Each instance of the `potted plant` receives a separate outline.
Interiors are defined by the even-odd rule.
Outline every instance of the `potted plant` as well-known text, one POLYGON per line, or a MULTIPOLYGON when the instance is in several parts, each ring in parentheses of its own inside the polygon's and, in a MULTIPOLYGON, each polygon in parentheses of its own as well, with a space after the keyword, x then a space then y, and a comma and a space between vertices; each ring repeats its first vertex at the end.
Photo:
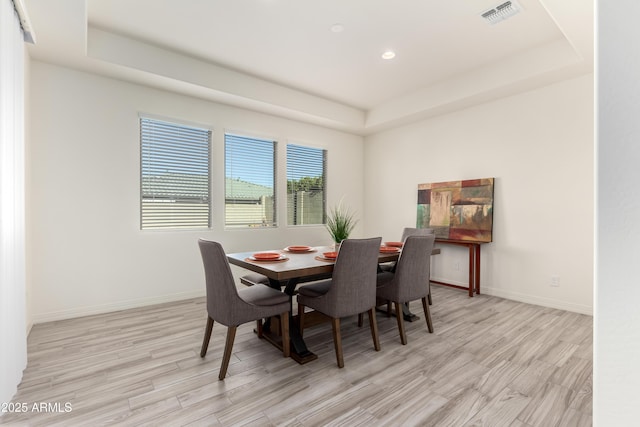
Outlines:
POLYGON ((329 211, 327 218, 326 226, 336 246, 336 251, 338 250, 340 245, 343 240, 348 238, 351 232, 357 223, 357 219, 354 218, 354 214, 342 206, 342 201, 336 206, 329 211))

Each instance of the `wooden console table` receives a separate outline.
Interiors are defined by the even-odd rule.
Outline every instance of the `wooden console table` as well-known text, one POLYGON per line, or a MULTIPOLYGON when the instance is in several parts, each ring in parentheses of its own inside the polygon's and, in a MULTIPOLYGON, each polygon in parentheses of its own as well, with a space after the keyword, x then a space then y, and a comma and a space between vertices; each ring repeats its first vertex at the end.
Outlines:
MULTIPOLYGON (((480 242, 460 240, 436 239, 435 242, 441 244, 447 244, 467 247, 469 252, 469 282, 468 289, 469 297, 474 297, 474 289, 476 294, 480 294, 480 258, 481 244, 485 242, 480 242)), ((432 283, 453 287, 461 289, 466 289, 465 287, 444 282, 431 280, 432 283)))

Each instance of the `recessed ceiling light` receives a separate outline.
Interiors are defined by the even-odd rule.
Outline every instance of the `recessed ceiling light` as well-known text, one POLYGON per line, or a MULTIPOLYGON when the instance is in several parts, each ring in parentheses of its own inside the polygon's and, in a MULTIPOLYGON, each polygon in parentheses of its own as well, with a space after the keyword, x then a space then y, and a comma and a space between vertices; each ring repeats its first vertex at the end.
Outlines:
POLYGON ((331 26, 331 31, 335 33, 339 33, 343 31, 344 30, 344 26, 342 24, 336 23, 331 26))
POLYGON ((395 58, 396 55, 395 52, 391 51, 386 51, 380 56, 384 59, 389 60, 395 58))

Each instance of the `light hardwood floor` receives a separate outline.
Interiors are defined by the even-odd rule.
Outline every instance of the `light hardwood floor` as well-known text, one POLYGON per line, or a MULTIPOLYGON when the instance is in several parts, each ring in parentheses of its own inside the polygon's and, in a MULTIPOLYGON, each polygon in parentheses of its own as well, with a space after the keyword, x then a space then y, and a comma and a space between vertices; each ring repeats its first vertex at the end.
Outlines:
POLYGON ((254 323, 240 326, 226 380, 217 381, 226 329, 216 323, 206 359, 198 357, 206 319, 204 298, 44 324, 35 325, 28 340, 28 365, 13 404, 26 404, 28 413, 8 413, 0 418, 0 424, 40 426, 156 425, 163 426, 201 425, 310 426, 322 425, 367 426, 387 425, 456 426, 588 426, 592 424, 592 317, 483 295, 469 298, 465 292, 433 285, 434 304, 432 310, 435 334, 428 334, 420 301, 412 303, 411 309, 422 317, 418 322, 406 323, 408 346, 400 345, 395 319, 377 313, 382 350, 375 353, 368 327, 358 328, 355 317, 342 320, 345 369, 336 368, 330 323, 305 330, 305 339, 310 349, 319 355, 319 360, 300 366, 253 333, 254 323), (50 404, 49 408, 33 412, 33 404, 50 404))

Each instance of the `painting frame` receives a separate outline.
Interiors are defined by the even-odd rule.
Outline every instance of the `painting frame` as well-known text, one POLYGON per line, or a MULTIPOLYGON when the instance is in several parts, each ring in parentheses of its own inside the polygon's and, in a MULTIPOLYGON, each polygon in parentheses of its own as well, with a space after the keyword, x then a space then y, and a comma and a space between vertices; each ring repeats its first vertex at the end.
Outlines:
POLYGON ((419 184, 418 189, 416 227, 421 228, 429 228, 433 229, 438 239, 457 241, 488 243, 493 241, 494 178, 475 179, 419 184))

